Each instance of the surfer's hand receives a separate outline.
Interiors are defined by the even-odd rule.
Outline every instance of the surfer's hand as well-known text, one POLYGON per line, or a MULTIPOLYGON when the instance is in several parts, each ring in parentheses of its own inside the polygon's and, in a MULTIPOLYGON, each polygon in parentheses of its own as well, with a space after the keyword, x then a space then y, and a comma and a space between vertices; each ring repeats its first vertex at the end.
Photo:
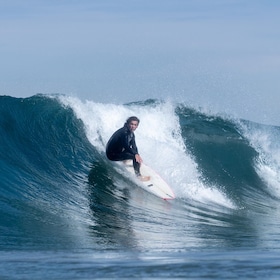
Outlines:
POLYGON ((143 160, 142 159, 139 154, 136 154, 135 156, 136 162, 141 163, 142 163, 143 160))

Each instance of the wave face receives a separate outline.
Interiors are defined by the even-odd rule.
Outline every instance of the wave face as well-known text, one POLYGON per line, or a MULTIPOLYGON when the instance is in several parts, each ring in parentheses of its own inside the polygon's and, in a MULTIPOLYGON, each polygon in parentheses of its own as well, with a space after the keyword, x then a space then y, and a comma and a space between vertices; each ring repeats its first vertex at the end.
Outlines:
POLYGON ((57 100, 40 96, 35 96, 27 99, 17 99, 9 97, 1 97, 1 146, 1 227, 3 235, 0 242, 1 247, 36 246, 57 246, 68 242, 64 235, 73 234, 68 230, 58 233, 59 243, 55 239, 51 241, 52 237, 57 234, 57 228, 62 225, 68 224, 70 230, 72 220, 77 218, 79 214, 79 203, 84 208, 85 192, 80 186, 89 168, 86 164, 94 159, 94 148, 87 140, 84 131, 82 122, 77 119, 71 109, 63 107, 57 100))
MULTIPOLYGON (((0 123, 1 135, 0 225, 1 233, 0 247, 3 251, 18 250, 27 252, 31 250, 41 251, 62 250, 91 250, 103 254, 104 250, 118 252, 148 252, 154 259, 167 252, 177 259, 179 252, 210 250, 222 251, 221 258, 225 257, 225 251, 240 249, 260 250, 278 247, 275 237, 279 210, 280 186, 280 166, 279 127, 273 127, 213 114, 181 104, 151 100, 120 105, 114 104, 102 104, 65 96, 45 96, 37 95, 29 98, 0 97, 1 119, 0 123), (106 143, 113 132, 123 125, 124 121, 131 115, 137 115, 141 121, 136 133, 136 139, 141 155, 145 162, 161 174, 174 190, 177 199, 169 202, 162 201, 136 186, 130 178, 125 175, 118 165, 107 160, 104 151, 106 143)), ((129 255, 125 255, 124 260, 116 274, 120 277, 129 277, 126 268, 129 255)), ((180 276, 184 266, 176 261, 179 274, 165 273, 169 276, 180 276)), ((150 267, 144 260, 142 267, 149 277, 150 267)))

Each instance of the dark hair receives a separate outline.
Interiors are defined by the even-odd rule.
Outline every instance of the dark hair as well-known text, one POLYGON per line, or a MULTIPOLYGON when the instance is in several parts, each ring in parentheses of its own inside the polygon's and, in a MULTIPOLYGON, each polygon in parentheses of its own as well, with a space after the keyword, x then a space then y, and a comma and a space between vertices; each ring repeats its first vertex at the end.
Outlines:
POLYGON ((139 125, 140 121, 136 116, 132 116, 127 119, 125 124, 128 125, 129 125, 131 121, 137 121, 139 125))

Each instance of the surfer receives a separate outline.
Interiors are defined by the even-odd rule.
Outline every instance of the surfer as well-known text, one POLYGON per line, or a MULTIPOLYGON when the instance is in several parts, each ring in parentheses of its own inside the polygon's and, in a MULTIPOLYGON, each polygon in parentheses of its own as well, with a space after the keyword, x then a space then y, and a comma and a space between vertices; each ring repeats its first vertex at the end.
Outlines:
POLYGON ((127 119, 123 127, 119 129, 112 135, 107 144, 106 149, 106 154, 108 159, 114 161, 118 161, 133 160, 133 165, 136 176, 142 181, 146 181, 150 179, 149 176, 142 176, 140 172, 140 166, 143 160, 142 159, 138 152, 138 149, 136 145, 134 132, 137 128, 139 124, 140 120, 136 116, 132 116, 127 119))

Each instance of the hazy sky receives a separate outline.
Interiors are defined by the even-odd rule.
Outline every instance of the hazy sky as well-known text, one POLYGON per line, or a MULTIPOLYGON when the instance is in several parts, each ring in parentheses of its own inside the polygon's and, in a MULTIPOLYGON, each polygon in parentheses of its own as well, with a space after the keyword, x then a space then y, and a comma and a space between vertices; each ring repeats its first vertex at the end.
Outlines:
POLYGON ((264 123, 280 125, 279 111, 280 95, 280 1, 264 0, 125 0, 0 0, 0 94, 21 97, 31 96, 37 93, 60 93, 94 101, 120 103, 142 100, 149 98, 171 98, 172 100, 209 108, 215 111, 227 112, 240 117, 264 123))

